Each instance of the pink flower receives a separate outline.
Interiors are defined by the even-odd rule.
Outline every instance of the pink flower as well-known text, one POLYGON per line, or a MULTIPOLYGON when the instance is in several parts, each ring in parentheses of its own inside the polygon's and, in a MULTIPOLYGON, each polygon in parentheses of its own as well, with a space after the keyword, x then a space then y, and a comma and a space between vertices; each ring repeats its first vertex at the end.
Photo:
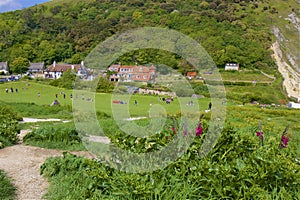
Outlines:
POLYGON ((288 144, 289 140, 289 139, 286 135, 282 135, 281 142, 281 148, 286 148, 288 144))
POLYGON ((256 131, 256 136, 260 138, 262 140, 264 140, 264 133, 262 131, 258 131, 257 133, 256 131))
POLYGON ((201 135, 203 132, 202 124, 200 122, 198 126, 196 129, 196 137, 202 136, 201 135))
POLYGON ((188 133, 187 130, 184 130, 183 132, 184 136, 187 136, 188 133))

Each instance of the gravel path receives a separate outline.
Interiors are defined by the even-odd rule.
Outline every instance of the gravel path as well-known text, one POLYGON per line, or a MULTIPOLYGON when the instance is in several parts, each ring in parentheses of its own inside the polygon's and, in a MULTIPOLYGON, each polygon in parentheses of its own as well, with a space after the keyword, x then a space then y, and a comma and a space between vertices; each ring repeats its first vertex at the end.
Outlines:
MULTIPOLYGON (((63 151, 59 150, 54 150, 41 148, 37 147, 27 146, 22 144, 18 144, 13 146, 0 149, 0 169, 4 170, 14 181, 14 183, 17 188, 17 200, 37 200, 42 199, 43 195, 47 192, 48 183, 46 179, 42 177, 39 173, 40 167, 48 157, 61 156, 63 151)), ((80 156, 84 156, 89 158, 93 157, 87 152, 70 152, 80 156)), ((30 131, 27 130, 23 130, 20 135, 21 139, 30 131)))

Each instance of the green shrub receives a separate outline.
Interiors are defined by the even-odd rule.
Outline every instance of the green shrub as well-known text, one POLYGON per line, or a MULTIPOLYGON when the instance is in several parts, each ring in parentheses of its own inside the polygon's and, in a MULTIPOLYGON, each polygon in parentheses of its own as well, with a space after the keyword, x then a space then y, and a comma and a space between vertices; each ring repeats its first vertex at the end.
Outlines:
POLYGON ((17 135, 20 131, 18 127, 18 121, 23 118, 17 113, 10 108, 6 106, 1 106, 0 109, 0 148, 8 145, 15 144, 18 140, 17 135))

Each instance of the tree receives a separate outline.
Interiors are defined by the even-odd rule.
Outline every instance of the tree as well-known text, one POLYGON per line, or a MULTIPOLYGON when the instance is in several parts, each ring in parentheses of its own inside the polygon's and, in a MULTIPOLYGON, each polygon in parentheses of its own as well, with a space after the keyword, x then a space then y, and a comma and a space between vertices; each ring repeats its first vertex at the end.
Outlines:
POLYGON ((30 66, 29 60, 27 58, 21 57, 19 57, 15 59, 14 60, 11 64, 11 69, 10 69, 12 73, 16 73, 16 74, 20 73, 20 74, 24 73, 28 71, 28 67, 30 66))
POLYGON ((108 93, 112 92, 114 88, 114 84, 110 82, 110 81, 105 78, 101 77, 98 82, 97 90, 95 91, 99 92, 108 93))
POLYGON ((73 89, 74 87, 74 82, 76 79, 76 75, 72 70, 68 70, 66 71, 62 74, 61 78, 51 81, 50 84, 51 85, 58 87, 60 87, 68 89, 73 89))

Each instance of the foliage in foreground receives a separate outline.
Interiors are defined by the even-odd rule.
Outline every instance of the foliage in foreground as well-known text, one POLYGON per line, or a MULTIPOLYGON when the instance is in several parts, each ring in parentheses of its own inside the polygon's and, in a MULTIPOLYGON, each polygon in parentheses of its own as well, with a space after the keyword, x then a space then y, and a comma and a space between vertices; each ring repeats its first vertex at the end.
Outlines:
POLYGON ((13 200, 16 194, 16 189, 12 183, 11 179, 7 178, 3 171, 0 170, 0 199, 11 200, 13 200))
POLYGON ((17 113, 10 108, 6 106, 1 106, 0 109, 0 148, 2 148, 8 145, 11 145, 16 143, 18 139, 17 136, 18 132, 19 134, 18 122, 21 118, 17 113))
POLYGON ((72 124, 55 124, 53 125, 43 126, 26 135, 23 139, 24 143, 30 145, 37 146, 45 148, 59 149, 68 150, 83 150, 85 149, 77 132, 74 125, 72 124))
POLYGON ((116 170, 102 163, 96 161, 74 156, 67 153, 63 157, 51 158, 44 163, 41 168, 41 173, 48 177, 51 184, 46 198, 51 199, 166 199, 219 199, 223 198, 238 199, 295 199, 299 198, 300 178, 300 166, 292 156, 288 148, 279 150, 277 141, 272 139, 266 141, 264 146, 260 146, 259 142, 255 136, 251 136, 239 133, 230 126, 223 130, 222 135, 214 149, 204 159, 199 159, 198 154, 204 135, 196 138, 184 156, 168 166, 164 169, 150 173, 140 174, 130 174, 116 170))

